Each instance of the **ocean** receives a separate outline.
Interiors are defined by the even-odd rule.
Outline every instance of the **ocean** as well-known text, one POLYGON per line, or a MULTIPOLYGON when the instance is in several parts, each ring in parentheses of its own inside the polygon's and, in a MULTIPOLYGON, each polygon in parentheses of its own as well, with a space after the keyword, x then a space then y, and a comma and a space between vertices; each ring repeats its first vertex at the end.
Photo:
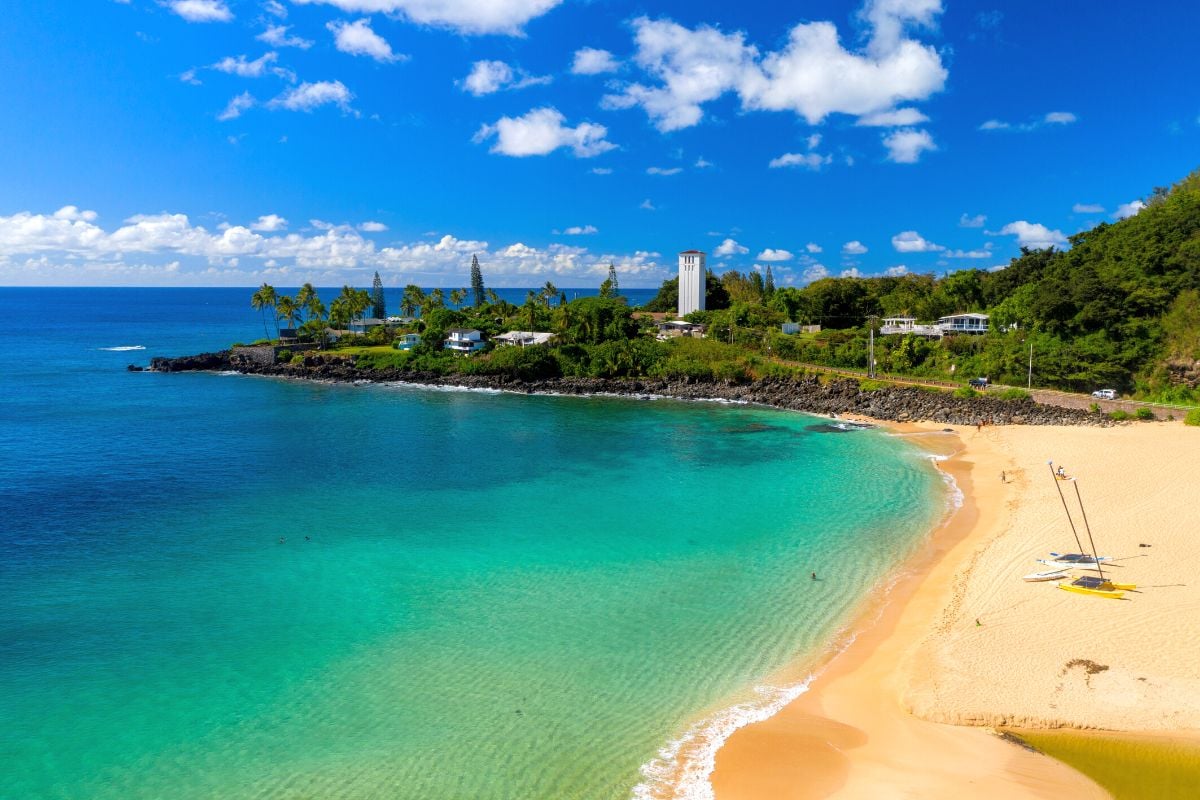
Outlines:
POLYGON ((246 289, 0 289, 0 334, 4 357, 0 413, 0 798, 378 798, 550 800, 706 796, 703 764, 726 731, 802 690, 801 678, 780 678, 828 648, 864 598, 882 589, 946 511, 947 490, 925 453, 884 431, 820 432, 816 417, 749 406, 664 400, 535 396, 377 385, 331 385, 232 375, 129 373, 124 366, 255 339, 263 328, 246 289))

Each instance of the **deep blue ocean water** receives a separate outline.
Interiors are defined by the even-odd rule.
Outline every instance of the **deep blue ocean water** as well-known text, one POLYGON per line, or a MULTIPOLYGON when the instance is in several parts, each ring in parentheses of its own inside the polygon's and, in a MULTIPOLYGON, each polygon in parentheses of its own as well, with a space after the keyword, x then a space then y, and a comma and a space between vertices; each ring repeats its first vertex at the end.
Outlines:
POLYGON ((673 772, 671 742, 697 743, 733 703, 777 700, 781 669, 822 650, 856 606, 920 540, 945 509, 942 485, 922 454, 880 430, 838 435, 809 431, 815 417, 743 406, 602 398, 555 398, 386 386, 326 385, 229 375, 128 373, 125 364, 218 348, 262 334, 246 289, 0 289, 0 793, 1 798, 614 798, 672 793, 655 775, 673 772))

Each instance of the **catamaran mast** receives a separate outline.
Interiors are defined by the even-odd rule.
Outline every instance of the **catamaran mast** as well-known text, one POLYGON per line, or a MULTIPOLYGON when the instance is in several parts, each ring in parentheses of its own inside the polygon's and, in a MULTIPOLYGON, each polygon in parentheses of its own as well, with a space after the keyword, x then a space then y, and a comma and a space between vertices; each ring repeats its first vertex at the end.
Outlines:
POLYGON ((1065 496, 1061 490, 1060 481, 1054 470, 1053 463, 1051 460, 1048 464, 1051 471, 1054 482, 1059 494, 1071 528, 1076 541, 1079 552, 1083 553, 1083 548, 1067 504, 1065 500, 1065 496))
POLYGON ((1082 501, 1077 480, 1075 486, 1078 501, 1085 526, 1092 549, 1092 555, 1096 563, 1096 567, 1101 579, 1105 579, 1103 573, 1098 555, 1098 551, 1096 550, 1082 501))

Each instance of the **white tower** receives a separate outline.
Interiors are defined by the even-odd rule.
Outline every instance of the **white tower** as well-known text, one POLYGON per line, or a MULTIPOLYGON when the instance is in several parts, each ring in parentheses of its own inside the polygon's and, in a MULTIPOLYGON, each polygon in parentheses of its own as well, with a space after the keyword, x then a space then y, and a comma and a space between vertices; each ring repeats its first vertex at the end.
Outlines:
POLYGON ((679 253, 678 313, 681 317, 694 311, 705 309, 706 267, 706 253, 696 250, 687 250, 679 253))

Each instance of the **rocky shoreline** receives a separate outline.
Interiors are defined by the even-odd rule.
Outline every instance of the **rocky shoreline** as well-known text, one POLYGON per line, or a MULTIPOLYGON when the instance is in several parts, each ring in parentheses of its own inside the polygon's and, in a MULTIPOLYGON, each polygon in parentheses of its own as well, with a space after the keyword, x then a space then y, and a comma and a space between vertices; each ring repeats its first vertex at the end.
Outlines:
POLYGON ((954 397, 950 392, 907 386, 890 386, 868 390, 852 379, 810 375, 794 379, 770 378, 743 383, 657 379, 617 379, 566 377, 544 380, 524 380, 508 375, 444 374, 395 370, 368 370, 356 368, 352 359, 315 354, 305 357, 301 363, 263 364, 237 358, 229 350, 175 358, 153 357, 149 369, 158 372, 218 371, 330 382, 406 383, 423 385, 498 390, 530 394, 660 396, 689 400, 724 400, 759 404, 778 408, 820 414, 855 414, 889 422, 924 421, 963 425, 986 424, 1045 425, 1112 425, 1105 416, 1088 411, 1039 404, 1030 399, 1003 400, 985 395, 971 398, 954 397))

